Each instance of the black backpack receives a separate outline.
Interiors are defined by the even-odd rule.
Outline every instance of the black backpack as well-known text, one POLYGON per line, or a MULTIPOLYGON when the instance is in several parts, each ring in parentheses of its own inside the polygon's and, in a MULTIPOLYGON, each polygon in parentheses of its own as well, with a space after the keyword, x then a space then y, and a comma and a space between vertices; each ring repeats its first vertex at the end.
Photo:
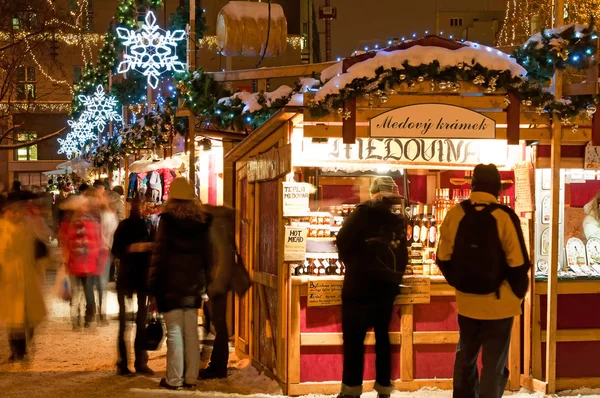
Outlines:
POLYGON ((507 276, 508 267, 505 254, 498 234, 497 219, 491 214, 494 210, 503 208, 498 204, 472 204, 468 199, 460 203, 465 213, 459 224, 455 239, 453 252, 446 278, 449 284, 461 292, 476 294, 485 294, 496 293, 498 296, 500 287, 507 276), (475 208, 484 206, 480 211, 475 208))

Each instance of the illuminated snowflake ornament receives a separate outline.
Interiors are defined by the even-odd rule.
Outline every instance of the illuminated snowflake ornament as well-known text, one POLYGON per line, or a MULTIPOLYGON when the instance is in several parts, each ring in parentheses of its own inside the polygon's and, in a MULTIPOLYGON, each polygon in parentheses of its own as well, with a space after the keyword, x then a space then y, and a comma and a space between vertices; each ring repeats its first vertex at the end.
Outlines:
POLYGON ((85 108, 80 118, 80 122, 85 122, 91 125, 92 129, 97 128, 100 133, 103 132, 107 124, 111 121, 122 121, 122 118, 115 109, 118 103, 114 96, 110 96, 105 93, 102 85, 98 85, 96 91, 92 96, 83 95, 77 96, 85 108))
POLYGON ((94 126, 85 119, 86 118, 81 117, 78 121, 70 120, 69 119, 68 123, 71 128, 71 133, 72 137, 78 141, 80 145, 82 145, 89 140, 96 138, 94 131, 94 126))
POLYGON ((73 136, 73 133, 68 133, 65 139, 58 138, 57 140, 59 144, 59 149, 57 153, 66 155, 68 159, 72 158, 73 154, 80 152, 80 144, 77 138, 73 136))
POLYGON ((135 31, 120 27, 116 29, 118 36, 126 47, 126 53, 123 61, 119 64, 118 73, 125 73, 132 69, 136 70, 146 76, 148 84, 153 88, 157 87, 160 74, 167 71, 184 72, 186 65, 177 58, 176 51, 178 42, 184 40, 186 36, 185 30, 166 31, 160 28, 156 23, 156 18, 153 12, 148 12, 145 18, 145 22, 140 30, 135 31))

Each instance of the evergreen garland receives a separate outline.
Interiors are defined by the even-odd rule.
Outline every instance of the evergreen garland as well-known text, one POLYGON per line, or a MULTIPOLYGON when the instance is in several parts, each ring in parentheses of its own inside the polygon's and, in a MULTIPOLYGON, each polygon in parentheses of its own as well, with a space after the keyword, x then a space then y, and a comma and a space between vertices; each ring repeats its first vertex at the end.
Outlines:
POLYGON ((552 78, 556 70, 565 70, 570 67, 579 70, 588 69, 597 62, 593 56, 597 51, 597 35, 594 31, 594 22, 593 17, 588 27, 582 27, 574 24, 564 27, 560 30, 544 29, 521 46, 514 51, 513 55, 516 59, 527 71, 529 80, 535 79, 541 83, 545 83, 552 78))

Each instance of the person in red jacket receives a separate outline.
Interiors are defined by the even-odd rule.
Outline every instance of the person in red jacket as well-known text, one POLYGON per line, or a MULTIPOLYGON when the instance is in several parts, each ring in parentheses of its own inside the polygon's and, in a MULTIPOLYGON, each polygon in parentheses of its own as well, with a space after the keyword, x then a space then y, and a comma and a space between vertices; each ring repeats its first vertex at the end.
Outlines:
POLYGON ((63 260, 71 280, 72 291, 71 310, 73 330, 79 330, 81 326, 81 315, 85 296, 85 309, 84 328, 90 328, 95 316, 95 299, 93 289, 94 278, 104 269, 105 254, 103 249, 100 220, 96 216, 92 208, 93 204, 87 198, 79 197, 76 201, 70 220, 65 220, 61 226, 61 233, 63 244, 63 260))

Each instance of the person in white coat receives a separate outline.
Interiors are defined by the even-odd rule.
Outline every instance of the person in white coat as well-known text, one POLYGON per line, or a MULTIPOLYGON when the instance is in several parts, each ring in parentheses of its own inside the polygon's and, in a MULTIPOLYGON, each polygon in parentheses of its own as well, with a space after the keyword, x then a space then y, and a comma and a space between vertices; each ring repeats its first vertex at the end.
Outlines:
POLYGON ((36 259, 36 238, 28 220, 28 210, 26 202, 16 198, 6 206, 0 220, 0 323, 8 329, 9 342, 11 350, 10 361, 18 361, 23 359, 27 353, 27 341, 32 338, 34 328, 45 319, 46 311, 42 293, 42 284, 44 273, 44 262, 36 259))

